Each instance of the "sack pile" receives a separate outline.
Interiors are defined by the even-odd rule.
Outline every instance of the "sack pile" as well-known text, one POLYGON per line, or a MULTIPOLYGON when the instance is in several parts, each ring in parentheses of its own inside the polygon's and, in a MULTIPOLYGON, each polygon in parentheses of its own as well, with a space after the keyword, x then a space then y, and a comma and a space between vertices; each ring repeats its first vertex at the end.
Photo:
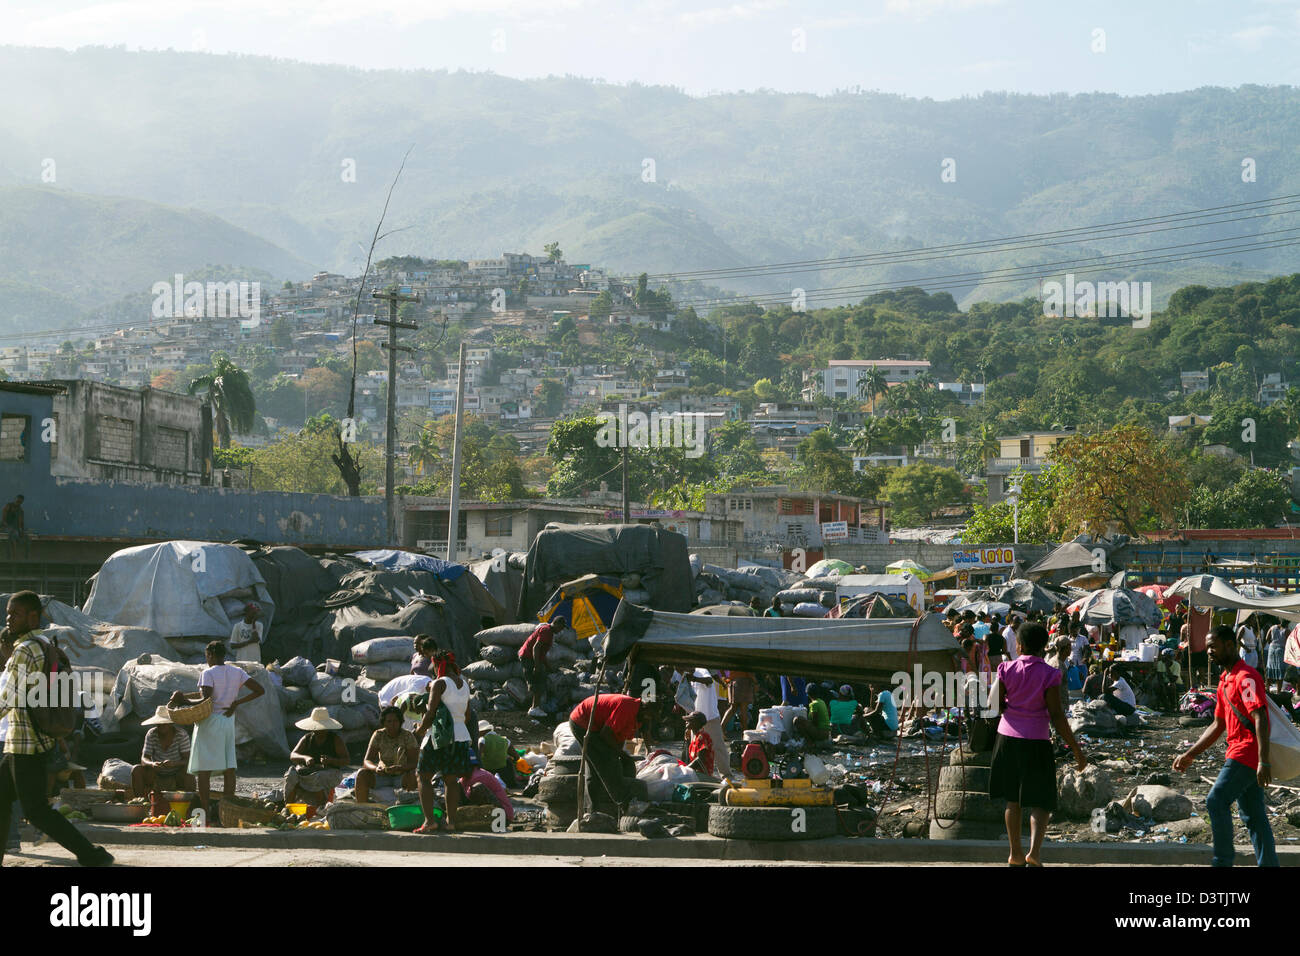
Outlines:
POLYGON ((738 601, 747 604, 756 596, 765 608, 779 592, 797 585, 802 586, 803 577, 800 573, 765 567, 748 567, 737 570, 699 562, 698 556, 692 555, 691 562, 696 600, 698 606, 708 606, 733 601, 738 601))
MULTIPOLYGON (((494 627, 479 631, 475 636, 481 659, 462 668, 462 672, 471 682, 475 707, 480 714, 491 710, 508 711, 526 709, 532 701, 518 657, 518 651, 537 625, 525 623, 494 627)), ((541 705, 549 713, 555 713, 574 704, 593 691, 591 654, 585 641, 581 642, 581 650, 571 628, 556 639, 548 655, 548 688, 541 705)))
MULTIPOLYGON (((377 692, 361 680, 331 675, 326 672, 326 663, 316 667, 303 658, 297 657, 276 669, 281 682, 277 689, 284 715, 283 719, 284 729, 291 745, 295 745, 304 732, 295 726, 296 722, 309 715, 314 707, 325 706, 331 717, 343 724, 340 733, 346 743, 365 742, 380 724, 380 711, 377 692)), ((403 673, 409 671, 409 659, 403 673)))

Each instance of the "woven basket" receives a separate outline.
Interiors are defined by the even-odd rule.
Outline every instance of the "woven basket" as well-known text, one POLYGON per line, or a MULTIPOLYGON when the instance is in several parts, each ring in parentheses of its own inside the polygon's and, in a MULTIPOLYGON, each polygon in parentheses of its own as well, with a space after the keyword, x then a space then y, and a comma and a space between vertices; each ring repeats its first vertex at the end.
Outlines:
POLYGON ((219 814, 222 827, 232 829, 237 828, 242 824, 265 824, 273 822, 278 816, 278 811, 266 808, 246 798, 231 795, 222 797, 219 804, 219 814))
POLYGON ((168 715, 176 725, 194 725, 208 718, 213 712, 213 698, 209 697, 197 704, 180 708, 168 708, 168 715))

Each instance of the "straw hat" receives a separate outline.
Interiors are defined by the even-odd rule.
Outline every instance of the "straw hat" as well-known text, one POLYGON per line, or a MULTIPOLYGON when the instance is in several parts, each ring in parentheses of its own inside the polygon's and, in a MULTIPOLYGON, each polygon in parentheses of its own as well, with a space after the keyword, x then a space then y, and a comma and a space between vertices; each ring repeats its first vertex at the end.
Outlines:
POLYGON ((309 731, 332 730, 342 730, 342 723, 330 717, 327 707, 315 707, 309 716, 294 723, 297 728, 309 731))
POLYGON ((479 721, 478 727, 477 729, 480 734, 487 734, 495 732, 494 726, 488 721, 484 719, 479 721))
POLYGON ((155 715, 145 720, 141 721, 142 726, 170 725, 175 723, 169 715, 167 706, 157 706, 155 715))

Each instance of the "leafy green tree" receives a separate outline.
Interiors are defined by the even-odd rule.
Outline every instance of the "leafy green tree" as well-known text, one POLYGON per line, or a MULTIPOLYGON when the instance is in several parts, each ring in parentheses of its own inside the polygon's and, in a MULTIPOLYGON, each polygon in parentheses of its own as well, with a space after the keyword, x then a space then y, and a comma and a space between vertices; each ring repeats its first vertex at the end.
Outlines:
POLYGON ((272 345, 276 348, 282 350, 288 350, 292 348, 293 342, 293 324, 287 316, 279 316, 271 323, 270 337, 272 345))
POLYGON ((890 502, 894 524, 929 523, 944 508, 966 503, 965 482, 955 470, 922 462, 891 469, 884 490, 886 499, 890 502))
POLYGON ((554 262, 558 262, 563 260, 563 254, 557 240, 544 245, 544 251, 548 257, 549 261, 554 262))
POLYGON ((738 419, 723 424, 711 433, 711 445, 709 457, 716 467, 719 474, 723 476, 755 475, 766 476, 767 469, 749 424, 738 419))
POLYGON ((566 395, 566 391, 563 384, 553 379, 545 379, 534 388, 533 393, 535 403, 534 412, 539 416, 545 418, 554 418, 562 412, 566 395))
MULTIPOLYGON (((1019 510, 1019 540, 1024 541, 1056 541, 1051 515, 1056 499, 1056 481, 1053 467, 1049 466, 1038 474, 1016 473, 1013 477, 1020 483, 1019 510)), ((1016 515, 1013 503, 1007 499, 990 505, 976 504, 963 530, 962 539, 963 544, 991 544, 1015 541, 1016 515)))
POLYGON ((1234 401, 1218 403, 1212 407, 1212 421, 1203 430, 1203 441, 1212 444, 1224 444, 1245 457, 1253 456, 1255 465, 1275 467, 1290 461, 1290 454, 1287 445, 1289 438, 1285 411, 1274 407, 1263 408, 1248 400, 1240 399, 1234 401))
MULTIPOLYGON (((463 422, 462 435, 460 485, 462 498, 466 500, 506 501, 524 498, 526 493, 518 457, 518 444, 512 437, 496 432, 479 416, 467 416, 463 422)), ((414 486, 413 493, 443 497, 450 495, 455 417, 449 414, 426 426, 412 449, 412 462, 425 477, 414 486)))
POLYGON ((1187 526, 1194 528, 1268 528, 1276 525, 1288 516, 1291 499, 1291 485, 1288 476, 1258 468, 1245 470, 1233 484, 1222 490, 1213 490, 1204 486, 1198 486, 1193 490, 1187 511, 1187 526))
MULTIPOLYGON (((253 451, 252 465, 258 487, 265 490, 328 494, 353 494, 333 461, 337 443, 338 423, 326 415, 313 420, 297 433, 282 429, 276 441, 253 451)), ((360 443, 349 447, 360 457, 360 475, 365 477, 358 485, 356 494, 373 493, 377 488, 377 478, 383 474, 383 451, 371 443, 360 443)))
POLYGON ((214 425, 218 436, 218 446, 223 449, 229 446, 232 432, 247 433, 253 428, 256 405, 246 372, 233 364, 225 354, 219 352, 214 355, 211 370, 189 382, 188 393, 193 395, 201 391, 206 391, 213 410, 214 425))

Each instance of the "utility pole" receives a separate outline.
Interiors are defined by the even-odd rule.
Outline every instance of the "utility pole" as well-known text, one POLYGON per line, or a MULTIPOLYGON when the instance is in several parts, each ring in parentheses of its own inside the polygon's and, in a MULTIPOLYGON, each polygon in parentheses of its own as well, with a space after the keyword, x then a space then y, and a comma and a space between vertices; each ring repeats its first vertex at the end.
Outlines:
POLYGON ((629 449, 625 435, 622 450, 622 502, 623 524, 630 524, 629 467, 629 449))
POLYGON ((386 541, 389 546, 396 545, 395 480, 395 469, 397 429, 396 415, 397 351, 413 352, 413 348, 397 345, 397 329, 418 329, 416 324, 398 322, 397 310, 399 302, 420 302, 419 296, 404 295, 394 292, 374 292, 371 298, 389 302, 389 320, 375 319, 375 324, 389 327, 388 342, 382 344, 388 351, 388 369, 386 425, 385 486, 386 520, 386 541))
POLYGON ((448 537, 447 560, 454 561, 457 553, 457 544, 459 517, 459 487, 461 463, 463 414, 467 356, 467 344, 462 340, 459 349, 457 395, 453 447, 453 455, 448 517, 448 537))

